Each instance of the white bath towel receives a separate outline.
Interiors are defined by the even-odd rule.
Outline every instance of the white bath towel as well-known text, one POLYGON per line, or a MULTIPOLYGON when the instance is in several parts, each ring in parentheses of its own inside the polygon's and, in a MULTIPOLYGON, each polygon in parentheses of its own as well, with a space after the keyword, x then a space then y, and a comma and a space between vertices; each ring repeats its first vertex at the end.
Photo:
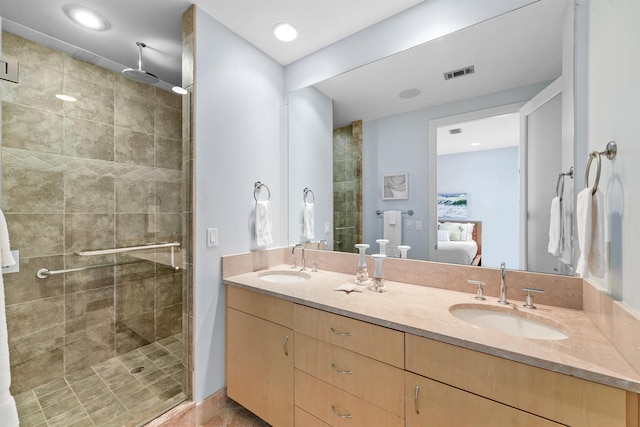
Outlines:
POLYGON ((266 200, 264 201, 257 201, 255 210, 256 216, 256 220, 255 224, 257 245, 262 246, 268 245, 273 243, 272 228, 272 217, 270 201, 266 200))
POLYGON ((602 193, 598 189, 595 195, 592 195, 592 188, 586 188, 577 195, 576 216, 578 239, 580 254, 576 270, 580 276, 585 277, 589 271, 593 276, 601 277, 604 275, 604 210, 602 193))
POLYGON ((400 257, 400 251, 398 247, 401 243, 402 225, 401 211, 392 210, 388 211, 384 211, 384 226, 383 233, 384 239, 390 240, 386 247, 386 255, 393 257, 400 257))
POLYGON ((560 198, 557 196, 552 199, 550 211, 549 233, 548 252, 556 256, 560 255, 561 247, 562 219, 561 214, 561 203, 560 198))
POLYGON ((314 239, 314 203, 305 203, 303 211, 303 237, 307 239, 314 239))
POLYGON ((7 224, 4 215, 0 209, 0 262, 2 267, 11 266, 17 264, 11 253, 10 248, 10 244, 7 224))
MULTIPOLYGON (((3 426, 11 427, 15 427, 19 426, 18 415, 14 399, 9 390, 11 383, 10 365, 6 317, 4 285, 2 276, 0 273, 0 418, 3 426)), ((7 226, 4 215, 0 210, 0 257, 2 266, 7 266, 14 265, 15 261, 10 252, 9 238, 7 226)))

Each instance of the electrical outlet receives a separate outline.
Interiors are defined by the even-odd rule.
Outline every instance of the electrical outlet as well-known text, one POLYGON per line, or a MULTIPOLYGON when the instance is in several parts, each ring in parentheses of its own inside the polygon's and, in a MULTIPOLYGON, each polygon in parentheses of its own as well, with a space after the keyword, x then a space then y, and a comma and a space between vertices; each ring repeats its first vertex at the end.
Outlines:
POLYGON ((417 231, 421 231, 423 226, 423 225, 422 221, 416 221, 415 226, 415 228, 417 231))

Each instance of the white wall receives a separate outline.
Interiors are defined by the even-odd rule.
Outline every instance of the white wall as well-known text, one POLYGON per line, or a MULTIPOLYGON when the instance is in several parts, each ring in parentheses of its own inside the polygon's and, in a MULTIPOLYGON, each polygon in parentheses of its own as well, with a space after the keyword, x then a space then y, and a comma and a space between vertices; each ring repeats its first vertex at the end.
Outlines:
MULTIPOLYGON (((315 197, 314 210, 315 235, 312 241, 327 240, 329 250, 333 249, 333 130, 332 100, 313 87, 309 87, 290 93, 288 97, 289 115, 289 159, 293 159, 289 164, 289 244, 308 240, 300 237, 300 224, 302 224, 303 200, 303 189, 307 187, 312 190, 315 197), (330 224, 330 233, 325 233, 325 222, 330 224)), ((308 202, 314 198, 308 195, 308 202)))
POLYGON ((195 145, 194 281, 195 392, 194 399, 199 402, 224 386, 225 346, 224 336, 225 316, 225 291, 221 281, 221 256, 256 249, 253 227, 255 201, 253 197, 254 182, 259 180, 270 187, 273 212, 274 247, 286 244, 285 202, 286 180, 280 170, 287 167, 282 158, 285 124, 284 81, 284 68, 199 9, 196 13, 195 34, 195 145), (206 230, 209 226, 219 229, 219 243, 217 247, 206 247, 206 230))
MULTIPOLYGON (((549 84, 545 82, 540 84, 533 85, 403 114, 363 123, 363 177, 364 186, 363 199, 364 242, 376 246, 375 240, 382 237, 382 220, 375 215, 375 210, 397 209, 414 211, 413 217, 403 216, 403 243, 413 247, 409 252, 409 258, 418 259, 427 259, 429 239, 427 230, 431 221, 436 219, 430 217, 430 209, 428 197, 429 187, 429 121, 450 116, 529 100, 549 84), (409 199, 398 201, 382 201, 380 185, 381 173, 403 171, 409 173, 409 199), (422 231, 415 230, 415 221, 423 221, 422 231), (412 221, 413 230, 406 230, 406 221, 412 221)), ((511 265, 518 265, 517 261, 511 265)))
MULTIPOLYGON (((596 283, 637 312, 640 312, 640 289, 638 277, 638 261, 640 257, 640 75, 640 3, 636 0, 596 1, 590 0, 588 4, 589 27, 588 90, 588 141, 589 151, 603 151, 608 140, 615 140, 618 144, 618 156, 612 161, 603 158, 600 187, 605 194, 606 204, 605 238, 609 246, 609 270, 603 279, 592 278, 596 283)), ((584 169, 580 169, 576 177, 583 177, 584 169)), ((595 170, 592 170, 591 184, 595 178, 595 170)))
POLYGON ((518 267, 519 259, 519 150, 517 146, 506 148, 438 156, 437 186, 439 193, 449 193, 466 192, 468 196, 468 220, 482 220, 482 266, 499 268, 501 262, 505 262, 507 266, 518 267))

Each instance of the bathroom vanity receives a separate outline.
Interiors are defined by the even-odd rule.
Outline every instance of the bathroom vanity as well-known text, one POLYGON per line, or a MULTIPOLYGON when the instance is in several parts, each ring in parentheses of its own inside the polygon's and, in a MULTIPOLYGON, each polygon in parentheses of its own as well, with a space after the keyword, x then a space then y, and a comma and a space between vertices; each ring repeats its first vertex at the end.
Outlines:
MULTIPOLYGON (((640 377, 581 311, 541 305, 533 314, 522 308, 522 301, 512 301, 510 307, 522 316, 535 317, 562 329, 567 339, 532 339, 481 328, 454 317, 449 310, 462 304, 493 309, 498 299, 490 297, 481 302, 474 299, 474 294, 389 281, 387 293, 334 291, 336 287, 353 280, 352 275, 328 271, 310 273, 298 281, 264 281, 259 270, 224 277, 227 288, 227 395, 274 426, 393 426, 460 425, 471 426, 504 425, 549 426, 557 425, 638 427, 638 393, 640 389, 640 377)), ((293 273, 286 264, 268 269, 284 275, 293 273)))

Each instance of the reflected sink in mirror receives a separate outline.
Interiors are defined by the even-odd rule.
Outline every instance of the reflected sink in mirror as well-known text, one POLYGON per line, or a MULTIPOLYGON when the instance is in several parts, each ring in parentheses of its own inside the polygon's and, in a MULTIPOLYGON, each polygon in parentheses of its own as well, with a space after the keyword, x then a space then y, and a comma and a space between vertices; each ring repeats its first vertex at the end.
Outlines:
POLYGON ((262 280, 269 282, 280 283, 288 283, 303 282, 309 280, 311 276, 309 274, 299 271, 293 271, 295 270, 288 271, 284 270, 278 271, 266 271, 258 274, 258 277, 262 280))
POLYGON ((533 316, 527 313, 517 312, 513 309, 497 307, 465 304, 451 306, 449 312, 459 319, 483 329, 487 329, 503 333, 532 339, 555 340, 561 340, 569 337, 557 327, 551 326, 548 320, 533 316))

